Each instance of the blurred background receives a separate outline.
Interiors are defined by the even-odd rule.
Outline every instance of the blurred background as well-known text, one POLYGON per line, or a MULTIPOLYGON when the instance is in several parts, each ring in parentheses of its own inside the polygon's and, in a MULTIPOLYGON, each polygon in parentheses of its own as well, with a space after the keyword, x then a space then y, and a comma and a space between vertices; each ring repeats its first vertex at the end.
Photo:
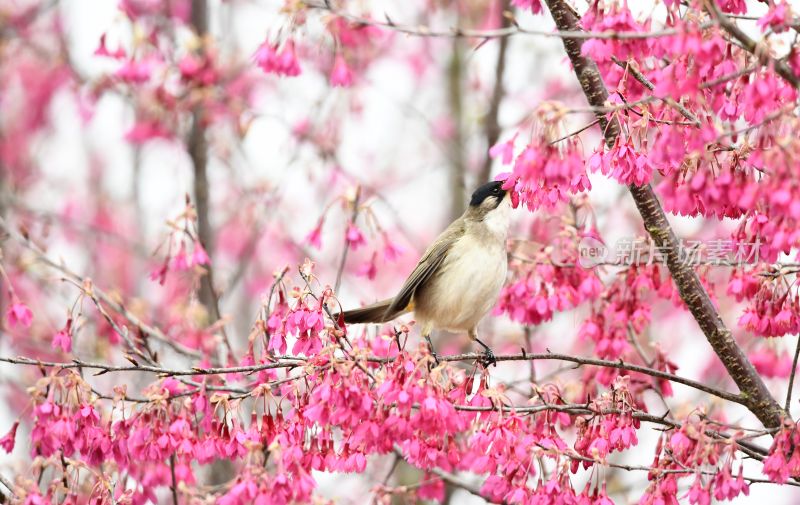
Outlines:
MULTIPOLYGON (((552 30, 549 14, 535 15, 504 0, 389 2, 349 1, 306 11, 296 1, 243 0, 0 0, 0 214, 28 233, 51 259, 88 278, 191 348, 218 343, 220 319, 235 354, 243 352, 256 315, 280 270, 312 260, 321 286, 337 286, 338 301, 347 308, 392 295, 437 233, 462 212, 473 189, 505 170, 487 151, 517 134, 522 145, 534 136, 536 116, 543 110, 560 110, 565 133, 592 120, 558 38, 524 34, 492 39, 407 34, 387 27, 344 23, 332 13, 446 33, 455 27, 492 31, 511 24, 503 12, 511 12, 516 23, 533 30, 552 30), (295 77, 259 68, 259 51, 293 44, 301 70, 295 77), (212 259, 213 280, 191 264, 175 265, 183 250, 190 258, 200 243, 212 259)), ((11 284, 37 315, 32 332, 7 331, 0 339, 2 355, 56 355, 49 342, 64 322, 64 308, 76 299, 75 288, 57 281, 60 274, 35 263, 29 253, 12 255, 11 284)), ((542 229, 565 220, 589 221, 608 243, 643 233, 626 188, 593 173, 593 189, 576 212, 566 206, 548 214, 517 210, 512 235, 537 251, 555 242, 542 229)), ((558 315, 547 325, 526 327, 501 316, 487 319, 481 331, 497 352, 542 351, 588 354, 577 332, 588 312, 585 307, 558 315)), ((664 323, 648 329, 648 340, 659 343, 686 377, 700 378, 711 365, 707 346, 692 320, 666 303, 653 307, 653 319, 664 323)), ((378 461, 372 478, 356 475, 319 476, 320 493, 341 503, 358 503, 386 470, 378 461)), ((24 400, 24 385, 39 372, 0 365, 5 394, 0 427, 11 424, 24 400)), ((72 343, 74 353, 92 361, 107 356, 110 328, 97 321, 72 343)), ((642 476, 608 471, 620 504, 639 496, 645 483, 642 476)), ((493 373, 497 380, 526 385, 531 379, 528 365, 501 364, 493 373)), ((748 502, 794 503, 790 493, 753 485, 748 502)), ((645 440, 618 459, 647 465, 655 440, 645 440)), ((694 219, 673 219, 681 236, 702 237, 709 226, 694 219)), ((441 353, 470 349, 464 335, 442 336, 441 353)), ((1 465, 13 468, 28 450, 21 444, 11 455, 0 454, 1 465)), ((588 153, 601 141, 597 130, 581 135, 580 143, 588 153)), ((629 2, 636 13, 650 15, 656 7, 649 2, 629 2)), ((691 409, 692 393, 676 385, 676 394, 691 409)), ((450 503, 482 502, 457 491, 450 503)), ((558 366, 544 363, 536 372, 542 376, 558 366)), ((764 10, 759 2, 752 2, 754 15, 764 10)), ((747 415, 734 407, 731 420, 747 415)), ((602 278, 612 279, 618 272, 610 268, 602 278)))

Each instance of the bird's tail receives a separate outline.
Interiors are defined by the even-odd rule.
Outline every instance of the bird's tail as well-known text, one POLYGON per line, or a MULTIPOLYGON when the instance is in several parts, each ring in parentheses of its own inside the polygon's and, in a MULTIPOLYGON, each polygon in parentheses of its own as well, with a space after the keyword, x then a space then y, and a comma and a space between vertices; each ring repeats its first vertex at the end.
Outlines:
POLYGON ((384 323, 390 321, 409 309, 397 311, 389 311, 389 307, 391 306, 393 299, 388 299, 357 309, 349 310, 342 313, 345 323, 349 324, 370 323, 384 323))

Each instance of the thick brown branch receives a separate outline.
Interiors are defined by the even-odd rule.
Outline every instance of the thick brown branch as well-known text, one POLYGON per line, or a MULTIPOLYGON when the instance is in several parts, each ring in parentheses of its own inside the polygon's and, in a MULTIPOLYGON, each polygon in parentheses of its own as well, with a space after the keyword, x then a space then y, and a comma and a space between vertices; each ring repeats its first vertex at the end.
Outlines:
MULTIPOLYGON (((779 427, 785 413, 771 395, 755 369, 742 350, 736 343, 720 317, 695 271, 681 260, 679 243, 650 184, 643 186, 628 186, 643 219, 645 228, 659 248, 667 252, 667 265, 682 298, 715 352, 742 393, 747 408, 768 428, 779 427)), ((608 93, 595 62, 583 56, 581 50, 583 40, 576 38, 564 38, 562 42, 590 106, 604 106, 608 93)), ((578 29, 578 19, 563 0, 546 0, 551 13, 558 29, 570 31, 578 29)), ((619 134, 620 128, 616 119, 608 120, 603 114, 598 114, 607 145, 612 145, 619 134)))

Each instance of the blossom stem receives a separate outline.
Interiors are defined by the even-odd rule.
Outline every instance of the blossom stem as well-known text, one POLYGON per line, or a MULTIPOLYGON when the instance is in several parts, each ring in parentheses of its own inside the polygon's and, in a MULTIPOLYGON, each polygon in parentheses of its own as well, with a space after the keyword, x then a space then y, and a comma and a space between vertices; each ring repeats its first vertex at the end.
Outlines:
MULTIPOLYGON (((349 240, 345 236, 342 255, 335 282, 334 292, 338 292, 340 287, 341 281, 347 258, 350 246, 349 240)), ((359 204, 361 189, 359 185, 356 186, 355 194, 352 201, 352 214, 350 218, 350 223, 355 223, 358 216, 359 208, 359 204)))

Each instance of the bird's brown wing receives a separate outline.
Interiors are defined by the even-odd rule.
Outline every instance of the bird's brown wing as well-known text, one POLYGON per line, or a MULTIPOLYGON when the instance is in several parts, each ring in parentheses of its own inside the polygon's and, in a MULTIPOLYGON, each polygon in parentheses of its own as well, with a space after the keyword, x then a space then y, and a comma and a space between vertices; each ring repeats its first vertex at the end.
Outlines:
POLYGON ((408 310, 415 292, 428 281, 442 264, 453 244, 464 234, 464 219, 458 219, 449 226, 426 251, 412 272, 407 279, 399 292, 392 301, 387 310, 387 315, 396 314, 408 310))

